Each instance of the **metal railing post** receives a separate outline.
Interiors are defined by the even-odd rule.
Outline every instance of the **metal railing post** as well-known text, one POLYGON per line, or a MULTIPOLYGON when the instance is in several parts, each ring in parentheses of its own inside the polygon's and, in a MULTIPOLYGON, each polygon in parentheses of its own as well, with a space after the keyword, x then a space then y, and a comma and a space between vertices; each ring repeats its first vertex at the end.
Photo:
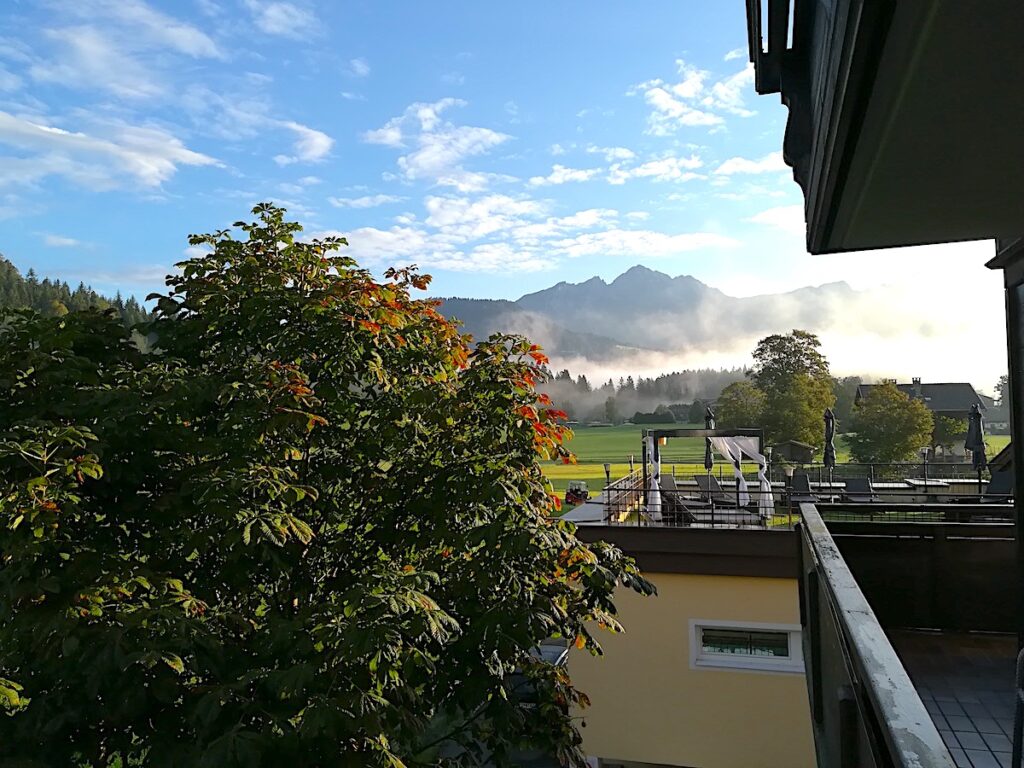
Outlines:
POLYGON ((1013 732, 1011 766, 1019 768, 1021 764, 1024 733, 1024 649, 1017 656, 1015 688, 1015 706, 1013 732))

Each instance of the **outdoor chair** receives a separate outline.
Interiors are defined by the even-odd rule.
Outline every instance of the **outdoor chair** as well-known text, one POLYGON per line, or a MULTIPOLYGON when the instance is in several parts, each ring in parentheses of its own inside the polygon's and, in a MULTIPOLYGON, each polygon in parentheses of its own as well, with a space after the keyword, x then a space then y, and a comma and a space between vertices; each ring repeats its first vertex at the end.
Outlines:
POLYGON ((713 475, 694 475, 695 480, 701 493, 703 499, 719 506, 737 508, 737 500, 735 495, 727 493, 721 486, 713 475))
POLYGON ((794 475, 791 479, 791 486, 789 494, 789 500, 791 504, 808 503, 819 504, 819 499, 817 495, 813 493, 810 487, 809 477, 805 474, 794 475))
POLYGON ((845 503, 862 504, 879 502, 880 498, 874 494, 872 485, 870 479, 866 477, 853 477, 845 479, 845 487, 842 495, 842 499, 845 503))
POLYGON ((1010 501, 1014 494, 1014 479, 1013 472, 1009 470, 1001 470, 992 473, 991 479, 984 493, 978 501, 981 503, 1006 503, 1010 501))
POLYGON ((661 513, 666 522, 673 525, 687 525, 695 521, 695 517, 690 512, 687 505, 703 503, 687 496, 680 491, 673 476, 663 474, 660 479, 661 513))

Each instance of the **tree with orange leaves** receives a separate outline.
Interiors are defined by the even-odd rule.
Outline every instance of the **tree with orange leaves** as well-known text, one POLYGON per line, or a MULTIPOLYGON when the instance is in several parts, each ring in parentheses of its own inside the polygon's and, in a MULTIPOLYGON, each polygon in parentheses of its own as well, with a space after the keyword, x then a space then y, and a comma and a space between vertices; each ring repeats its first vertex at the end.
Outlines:
POLYGON ((653 588, 615 547, 581 543, 572 525, 557 519, 539 458, 570 459, 560 414, 534 392, 547 358, 521 337, 496 336, 475 345, 413 290, 429 285, 414 269, 390 270, 381 283, 339 251, 343 238, 304 241, 279 207, 260 205, 254 221, 189 240, 207 252, 183 263, 156 300, 156 318, 141 328, 156 352, 142 355, 115 318, 91 311, 44 319, 22 311, 0 318, 0 650, 0 737, 5 757, 43 766, 448 765, 511 764, 524 744, 581 765, 580 740, 569 709, 586 703, 565 672, 533 652, 553 635, 597 654, 588 626, 619 629, 611 596, 619 583, 648 594, 653 588))

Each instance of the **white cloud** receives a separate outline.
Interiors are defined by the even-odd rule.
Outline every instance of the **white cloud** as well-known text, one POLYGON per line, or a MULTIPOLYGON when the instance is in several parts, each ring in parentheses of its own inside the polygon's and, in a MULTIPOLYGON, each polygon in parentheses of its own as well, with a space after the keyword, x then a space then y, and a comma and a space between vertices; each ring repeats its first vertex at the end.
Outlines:
POLYGON ((357 77, 365 77, 369 75, 371 71, 369 63, 363 58, 359 57, 350 60, 349 65, 349 70, 351 74, 357 77))
POLYGON ((195 0, 196 3, 201 13, 212 18, 218 17, 224 13, 223 8, 214 0, 195 0))
POLYGON ((87 3, 68 0, 56 3, 61 18, 80 18, 93 25, 99 19, 103 20, 102 30, 106 35, 117 37, 119 44, 126 44, 133 50, 149 48, 170 50, 196 58, 225 58, 224 54, 211 37, 197 27, 156 10, 141 0, 91 0, 87 3))
POLYGON ((361 94, 353 92, 347 91, 343 91, 340 95, 345 99, 351 101, 365 101, 366 97, 361 94))
POLYGON ((548 204, 528 197, 492 194, 481 196, 433 195, 424 200, 427 215, 421 223, 413 214, 403 214, 395 219, 396 225, 388 229, 369 227, 358 229, 348 235, 352 255, 362 261, 376 265, 390 265, 414 262, 422 266, 464 272, 514 273, 554 268, 559 260, 553 251, 554 240, 577 235, 582 231, 606 229, 614 227, 619 213, 610 209, 589 209, 562 216, 548 215, 548 204))
POLYGON ((431 196, 425 198, 424 205, 428 213, 426 223, 458 241, 476 240, 496 232, 510 229, 530 217, 540 215, 544 209, 540 203, 530 199, 519 199, 504 195, 489 195, 479 198, 431 196))
POLYGON ((753 66, 749 65, 733 75, 713 81, 711 73, 691 65, 682 60, 677 60, 678 82, 669 83, 661 79, 655 79, 642 83, 631 90, 631 94, 642 94, 652 111, 648 117, 648 133, 659 136, 668 136, 682 127, 703 127, 714 128, 725 123, 724 113, 748 118, 755 113, 744 106, 744 97, 753 82, 753 66))
POLYGON ((97 124, 108 135, 104 137, 71 131, 49 125, 27 121, 0 110, 0 143, 31 154, 29 158, 0 158, 0 181, 28 183, 49 175, 61 175, 81 185, 96 189, 108 189, 123 185, 126 179, 145 187, 156 187, 173 176, 180 165, 205 166, 219 164, 213 158, 189 149, 178 139, 161 128, 129 125, 121 122, 110 121, 97 124))
POLYGON ((396 148, 400 148, 404 147, 402 130, 400 122, 400 118, 393 118, 380 128, 364 132, 362 139, 365 143, 381 145, 396 148))
POLYGON ((746 57, 748 55, 748 51, 746 47, 738 47, 727 52, 723 58, 724 61, 729 61, 746 57))
POLYGON ((81 241, 70 237, 52 234, 43 234, 43 243, 48 247, 78 247, 82 245, 81 241))
POLYGON ((28 74, 36 81, 56 83, 64 87, 106 90, 122 98, 143 99, 166 93, 165 78, 158 75, 153 67, 165 66, 171 61, 166 54, 179 54, 198 59, 207 58, 224 59, 225 55, 211 37, 198 28, 155 9, 140 0, 93 0, 87 3, 56 0, 53 17, 70 23, 62 27, 44 29, 43 34, 52 44, 49 57, 29 56, 28 74))
POLYGON ((502 174, 469 171, 459 168, 437 177, 436 183, 440 186, 448 186, 461 193, 482 192, 496 182, 514 182, 518 179, 513 176, 502 174))
POLYGON ((776 151, 755 160, 739 157, 732 157, 723 162, 713 172, 718 175, 753 174, 788 170, 781 151, 776 151))
POLYGON ((781 198, 789 196, 786 191, 777 187, 761 184, 756 184, 747 182, 742 184, 738 189, 715 192, 715 197, 722 199, 734 201, 743 201, 752 199, 781 198))
POLYGON ((445 238, 434 235, 420 228, 412 226, 395 226, 388 229, 380 229, 372 227, 359 228, 347 233, 330 231, 315 233, 314 237, 322 237, 330 235, 344 236, 348 239, 349 247, 346 252, 362 263, 391 266, 412 263, 417 263, 423 265, 431 263, 434 259, 451 257, 456 250, 445 238))
POLYGON ((224 58, 223 54, 213 40, 205 33, 196 27, 173 18, 150 7, 140 0, 90 0, 87 8, 79 6, 83 16, 94 19, 96 14, 103 14, 131 28, 132 35, 144 35, 151 43, 197 58, 207 57, 224 58))
POLYGON ((21 88, 23 83, 21 77, 9 71, 4 66, 0 65, 0 92, 12 92, 21 88))
POLYGON ((181 106, 199 130, 233 142, 268 134, 268 129, 290 132, 294 139, 291 153, 280 153, 273 158, 278 165, 285 166, 300 162, 314 163, 327 159, 335 140, 325 133, 293 120, 280 120, 273 116, 273 106, 261 92, 244 91, 226 96, 200 84, 195 84, 185 89, 179 99, 181 106))
POLYGON ((447 257, 437 258, 432 262, 433 266, 444 269, 467 272, 535 272, 553 269, 553 262, 533 252, 518 249, 514 245, 506 243, 486 243, 476 247, 467 254, 456 252, 447 257))
POLYGON ((625 147, 601 147, 590 144, 586 151, 592 154, 602 154, 607 162, 622 161, 633 160, 636 156, 635 152, 625 147))
POLYGON ((442 113, 450 108, 465 105, 464 101, 453 98, 446 98, 433 103, 416 103, 407 108, 402 115, 391 119, 380 128, 363 133, 364 142, 399 148, 410 148, 409 152, 398 159, 398 166, 404 178, 409 181, 424 180, 465 191, 480 190, 497 176, 469 171, 462 167, 463 160, 483 154, 508 140, 510 136, 487 128, 459 125, 441 119, 442 113))
POLYGON ((669 156, 654 160, 632 167, 624 166, 619 163, 613 164, 609 169, 608 182, 614 185, 624 184, 628 179, 647 178, 656 181, 669 181, 682 182, 704 177, 694 171, 701 168, 703 164, 702 160, 696 155, 685 157, 669 156))
POLYGON ((115 287, 130 287, 151 286, 157 283, 162 284, 167 276, 178 271, 178 269, 157 264, 123 264, 123 268, 112 271, 108 269, 70 269, 64 273, 64 278, 72 282, 81 280, 98 288, 115 287))
POLYGON ((549 152, 552 156, 560 156, 566 154, 567 150, 560 144, 556 144, 550 145, 549 152))
POLYGON ((365 227, 346 233, 332 231, 317 233, 317 237, 328 235, 345 235, 351 247, 346 251, 361 262, 383 266, 415 263, 424 268, 435 268, 461 272, 486 273, 502 273, 531 272, 551 268, 553 261, 533 249, 510 242, 482 242, 461 250, 446 233, 431 232, 417 226, 395 226, 388 229, 365 227))
POLYGON ((314 176, 305 176, 293 182, 283 182, 277 186, 283 192, 290 195, 300 195, 306 192, 307 187, 316 185, 322 182, 320 179, 314 176))
POLYGON ((796 234, 805 234, 804 209, 803 205, 798 205, 779 206, 767 209, 756 214, 747 220, 751 222, 772 227, 796 234))
POLYGON ((123 98, 144 99, 162 94, 165 90, 158 77, 126 48, 116 43, 109 35, 89 25, 46 31, 46 36, 54 42, 57 53, 52 59, 39 60, 29 68, 29 74, 35 81, 57 83, 64 87, 101 88, 123 98))
POLYGON ((232 141, 260 136, 268 126, 281 125, 270 116, 272 109, 269 100, 261 93, 247 89, 227 96, 214 91, 202 84, 193 84, 183 89, 178 99, 180 106, 193 122, 196 128, 207 134, 232 141))
POLYGON ((408 180, 433 179, 441 183, 458 185, 460 174, 451 172, 461 170, 459 164, 466 158, 483 154, 507 140, 508 136, 490 129, 470 126, 448 126, 438 131, 422 134, 418 139, 418 146, 413 152, 398 159, 398 165, 408 180))
POLYGON ((184 249, 182 253, 187 259, 200 258, 204 257, 210 254, 213 250, 207 245, 200 245, 196 246, 189 246, 184 249))
POLYGON ((751 117, 757 113, 745 107, 744 98, 751 92, 754 81, 754 64, 748 64, 743 70, 717 82, 713 83, 708 94, 700 101, 705 107, 724 111, 742 117, 751 117))
POLYGON ((391 203, 400 202, 407 198, 390 195, 380 194, 354 198, 349 198, 329 197, 328 200, 333 206, 341 208, 351 208, 362 209, 375 207, 391 203))
POLYGON ((316 33, 320 28, 319 21, 313 12, 294 3, 265 0, 243 0, 248 9, 257 28, 266 34, 296 39, 300 39, 308 35, 316 33))
POLYGON ((559 185, 570 182, 579 182, 586 181, 601 173, 602 169, 598 168, 586 169, 575 169, 556 164, 548 176, 537 176, 530 178, 528 184, 532 186, 559 185))
POLYGON ((702 232, 672 235, 656 231, 612 229, 604 232, 586 233, 552 243, 555 252, 574 258, 584 256, 608 256, 655 257, 670 256, 699 249, 731 247, 739 245, 738 241, 720 234, 702 232))
POLYGON ((514 241, 520 249, 530 248, 546 258, 548 262, 554 264, 557 260, 552 258, 550 244, 552 238, 565 236, 581 230, 606 229, 615 225, 618 212, 612 209, 589 209, 566 216, 559 217, 549 216, 543 220, 518 224, 502 237, 514 241))
POLYGON ((320 131, 293 121, 284 121, 279 124, 297 134, 294 149, 296 155, 278 155, 273 158, 277 164, 283 166, 298 162, 319 162, 325 160, 335 142, 331 137, 320 131))

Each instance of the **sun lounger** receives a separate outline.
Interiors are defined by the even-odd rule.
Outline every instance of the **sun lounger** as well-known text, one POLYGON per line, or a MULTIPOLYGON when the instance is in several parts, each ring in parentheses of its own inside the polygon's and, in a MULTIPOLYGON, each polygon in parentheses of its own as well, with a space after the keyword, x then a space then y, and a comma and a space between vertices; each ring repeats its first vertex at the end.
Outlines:
POLYGON ((805 474, 794 475, 791 479, 791 487, 789 497, 790 503, 796 504, 803 503, 818 503, 820 498, 811 491, 809 477, 805 474))
POLYGON ((843 501, 847 503, 859 504, 880 502, 880 498, 874 494, 872 485, 870 479, 866 477, 853 477, 845 480, 845 488, 842 497, 843 501))
POLYGON ((982 497, 980 498, 979 503, 1006 503, 1010 501, 1014 494, 1014 479, 1013 472, 1009 470, 1000 470, 992 473, 991 479, 982 497))
POLYGON ((693 475, 700 491, 703 500, 714 504, 717 506, 736 508, 737 502, 736 495, 728 493, 724 490, 713 475, 693 475))

